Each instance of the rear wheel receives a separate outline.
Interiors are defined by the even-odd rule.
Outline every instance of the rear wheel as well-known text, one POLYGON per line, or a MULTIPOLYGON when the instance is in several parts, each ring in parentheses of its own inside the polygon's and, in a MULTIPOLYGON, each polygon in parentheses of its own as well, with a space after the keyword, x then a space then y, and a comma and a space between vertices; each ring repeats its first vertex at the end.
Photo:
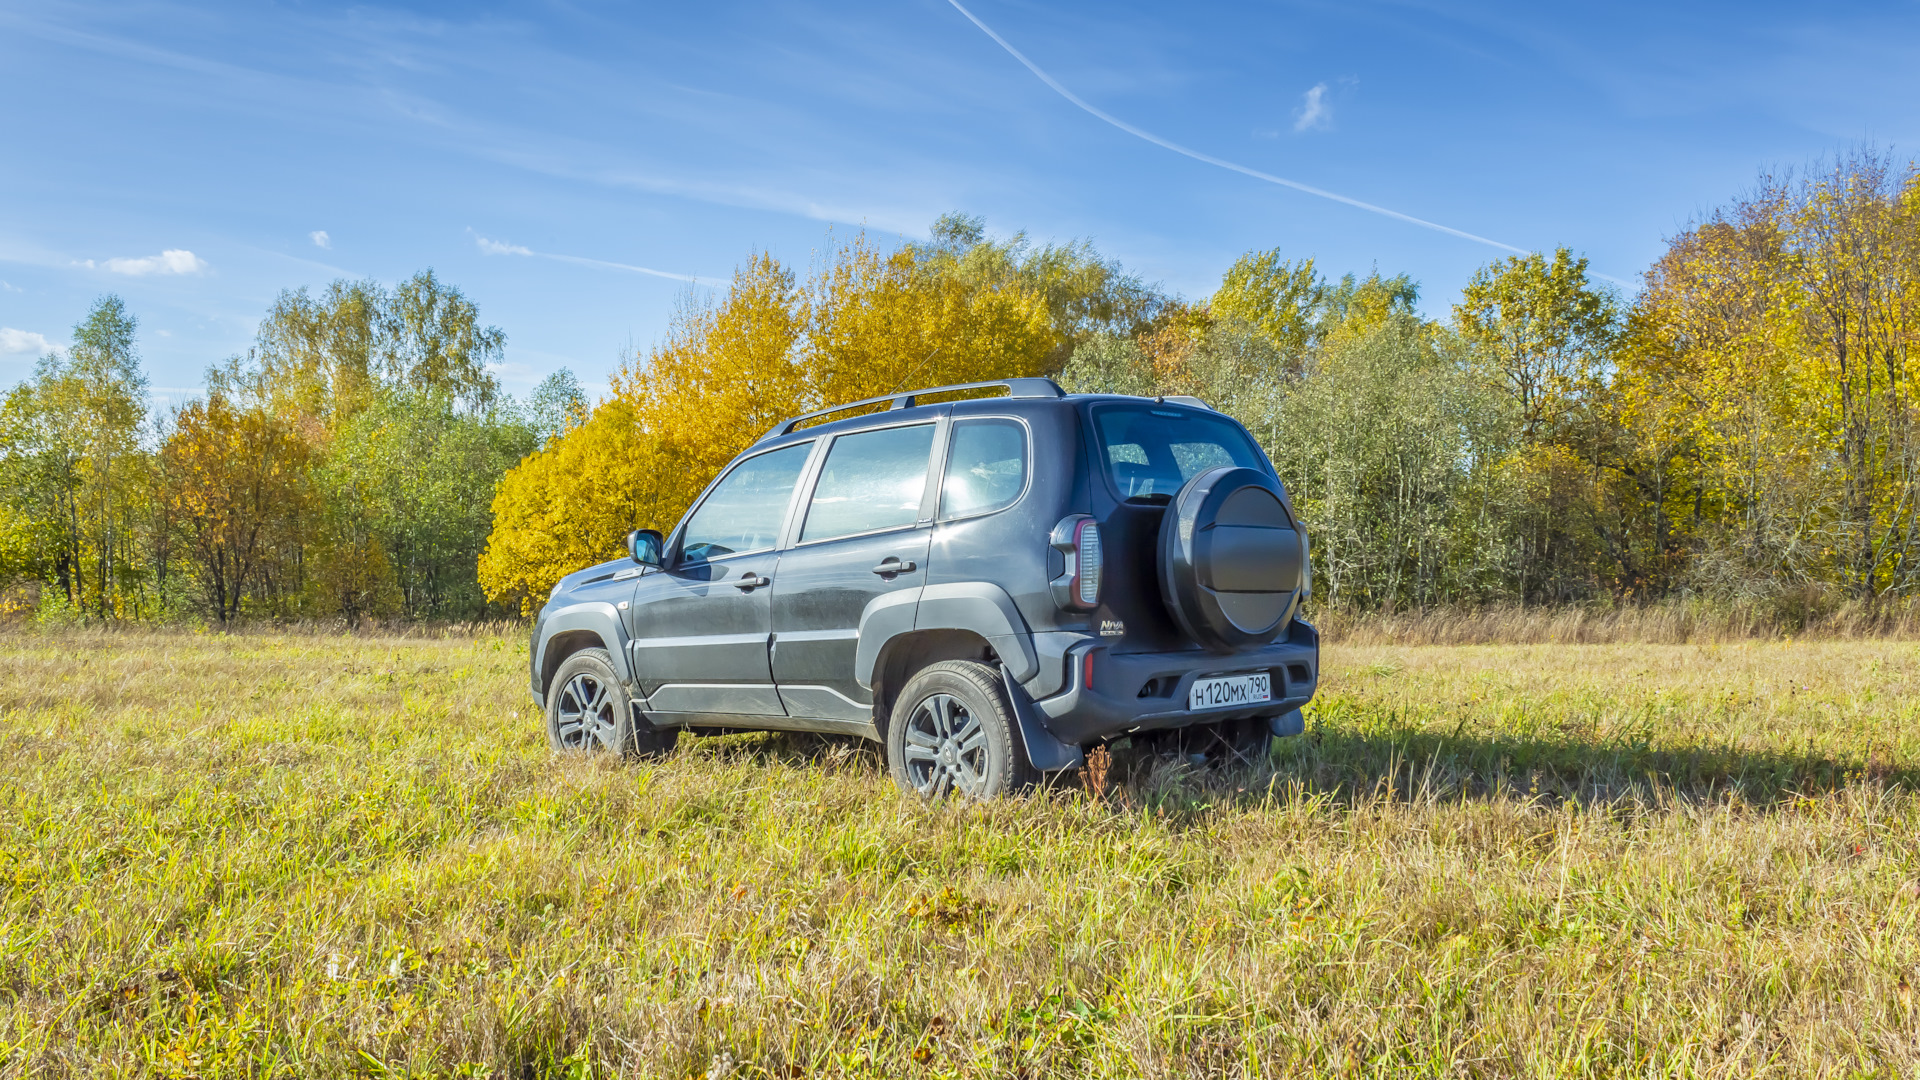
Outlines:
POLYGON ((909 681, 895 703, 887 733, 887 755, 890 772, 901 787, 933 801, 953 793, 983 801, 1014 793, 1030 785, 1037 778, 1015 730, 1015 721, 996 669, 974 661, 946 661, 927 666, 909 681))
POLYGON ((610 655, 602 648, 587 648, 570 655, 556 672, 547 701, 547 731, 551 747, 558 752, 618 754, 629 757, 657 756, 668 752, 677 744, 678 728, 656 729, 636 717, 632 702, 613 669, 610 655))

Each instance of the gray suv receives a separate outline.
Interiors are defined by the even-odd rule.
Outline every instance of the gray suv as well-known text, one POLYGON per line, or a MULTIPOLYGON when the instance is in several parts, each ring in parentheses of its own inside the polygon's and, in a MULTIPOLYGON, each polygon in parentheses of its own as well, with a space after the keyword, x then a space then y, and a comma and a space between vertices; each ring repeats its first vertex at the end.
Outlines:
POLYGON ((1264 758, 1272 737, 1298 734, 1318 677, 1318 635, 1296 612, 1311 587, 1306 537, 1271 464, 1242 426, 1195 399, 1066 394, 1049 379, 1011 379, 874 398, 784 421, 729 463, 670 534, 633 532, 627 556, 562 578, 532 628, 531 683, 555 748, 641 755, 669 750, 680 733, 790 730, 857 735, 879 743, 894 779, 920 795, 992 798, 1024 788, 1046 772, 1080 768, 1087 748, 1128 737, 1204 760, 1264 758), (927 398, 998 387, 1006 396, 928 402, 927 398))

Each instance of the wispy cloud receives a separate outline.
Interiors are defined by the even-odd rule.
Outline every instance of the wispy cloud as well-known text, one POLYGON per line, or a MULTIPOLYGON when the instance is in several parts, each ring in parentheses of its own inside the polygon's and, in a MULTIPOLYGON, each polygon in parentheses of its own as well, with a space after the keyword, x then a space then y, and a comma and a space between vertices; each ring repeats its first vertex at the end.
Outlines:
POLYGON ((329 233, 325 230, 317 230, 309 233, 309 237, 313 244, 322 249, 330 250, 332 247, 332 243, 329 233))
POLYGON ((1119 129, 1146 141, 1187 157, 1260 180, 1432 230, 1518 254, 1528 254, 1525 249, 1258 170, 1195 150, 1163 138, 1120 119, 1083 100, 1042 69, 956 0, 948 0, 951 5, 1051 89, 1084 111, 1119 129))
POLYGON ((475 233, 476 244, 484 254, 532 257, 603 269, 615 270, 714 287, 727 285, 726 280, 659 270, 641 266, 570 255, 534 251, 524 246, 489 239, 475 233))
POLYGON ((4 280, 0 280, 0 292, 12 292, 17 293, 25 291, 4 280))
POLYGON ((55 351, 58 347, 42 334, 37 332, 24 331, 9 327, 0 327, 0 355, 27 354, 40 355, 55 351))
POLYGON ((1295 121, 1293 126, 1294 132, 1331 129, 1333 118, 1332 106, 1328 98, 1328 85, 1322 81, 1305 92, 1301 106, 1294 111, 1295 121))
MULTIPOLYGON (((872 191, 846 191, 841 177, 832 173, 795 188, 791 169, 710 175, 680 163, 663 173, 652 156, 642 160, 616 155, 598 138, 576 139, 548 127, 526 128, 478 117, 390 83, 368 86, 358 73, 348 82, 330 81, 323 75, 291 75, 270 65, 255 67, 172 51, 135 38, 64 25, 57 18, 31 19, 5 12, 0 4, 0 25, 97 55, 184 72, 222 87, 223 102, 281 120, 289 109, 312 110, 321 102, 329 114, 359 122, 395 117, 432 129, 428 136, 457 152, 564 179, 671 195, 718 205, 768 210, 818 220, 913 234, 952 200, 900 200, 901 190, 915 190, 912 183, 880 184, 872 191)), ((302 25, 315 34, 344 33, 349 41, 397 69, 449 71, 474 62, 477 54, 441 48, 452 24, 435 21, 374 18, 366 8, 344 22, 317 18, 302 25)), ((567 70, 597 92, 613 89, 607 74, 570 56, 548 54, 550 71, 567 70)), ((658 106, 659 118, 684 121, 688 110, 682 97, 673 108, 658 106)), ((701 115, 700 120, 715 129, 737 124, 738 115, 701 115)), ((796 106, 780 115, 788 127, 803 112, 796 106)), ((743 141, 761 159, 768 153, 758 142, 743 141)), ((699 95, 704 98, 738 103, 728 95, 699 95)))
POLYGON ((476 235, 477 245, 484 254, 493 255, 510 255, 533 256, 534 252, 526 247, 504 243, 476 235))
POLYGON ((157 255, 136 258, 120 257, 108 259, 97 265, 94 260, 83 260, 81 264, 89 269, 98 268, 121 275, 134 276, 199 274, 209 268, 209 264, 190 251, 182 249, 168 249, 157 255))

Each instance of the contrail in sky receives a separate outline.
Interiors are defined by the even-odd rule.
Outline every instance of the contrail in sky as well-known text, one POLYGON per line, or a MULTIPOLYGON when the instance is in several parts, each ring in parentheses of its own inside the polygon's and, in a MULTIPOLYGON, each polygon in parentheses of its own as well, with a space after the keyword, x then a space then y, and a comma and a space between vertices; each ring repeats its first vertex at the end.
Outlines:
POLYGON ((1419 226, 1517 254, 1530 254, 1527 250, 1498 241, 1274 175, 1191 149, 1158 136, 1111 115, 1077 96, 1042 69, 956 0, 949 0, 950 4, 1049 87, 1082 110, 1131 135, 1190 158, 1267 182, 1419 226))
POLYGON ((577 256, 535 251, 523 246, 496 241, 475 234, 477 245, 483 253, 490 255, 510 255, 540 258, 586 266, 624 271, 707 286, 725 286, 727 281, 653 269, 645 267, 577 256))

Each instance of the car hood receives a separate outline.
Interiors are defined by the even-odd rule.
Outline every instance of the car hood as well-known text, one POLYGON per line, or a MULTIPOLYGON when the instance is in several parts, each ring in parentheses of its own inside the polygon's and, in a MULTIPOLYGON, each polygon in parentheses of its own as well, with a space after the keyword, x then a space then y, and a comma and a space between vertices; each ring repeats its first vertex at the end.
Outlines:
POLYGON ((565 576, 560 580, 558 590, 552 594, 554 599, 558 599, 584 585, 606 580, 621 570, 637 569, 637 565, 629 557, 621 557, 576 571, 565 576))

